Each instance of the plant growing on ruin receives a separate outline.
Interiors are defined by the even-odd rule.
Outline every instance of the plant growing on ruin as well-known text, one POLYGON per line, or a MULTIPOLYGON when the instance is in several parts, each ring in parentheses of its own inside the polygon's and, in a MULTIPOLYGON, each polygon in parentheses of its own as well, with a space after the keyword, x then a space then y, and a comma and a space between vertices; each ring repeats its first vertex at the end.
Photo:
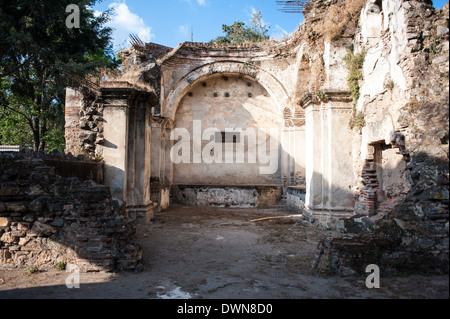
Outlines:
POLYGON ((324 90, 318 90, 320 91, 316 92, 316 96, 321 100, 325 100, 326 98, 326 96, 324 92, 322 91, 324 90))
POLYGON ((390 90, 392 90, 395 86, 395 82, 392 80, 390 80, 384 83, 384 88, 390 90))
POLYGON ((263 22, 261 10, 253 13, 251 23, 249 27, 246 26, 244 22, 238 21, 231 25, 222 25, 222 29, 226 36, 220 36, 210 42, 213 43, 233 43, 254 42, 261 42, 269 39, 268 30, 269 27, 263 22))
POLYGON ((349 122, 349 127, 352 129, 356 128, 360 132, 362 128, 365 127, 366 123, 364 115, 361 111, 356 111, 354 110, 353 114, 349 122))
POLYGON ((37 273, 39 271, 37 267, 32 267, 28 269, 28 272, 31 274, 37 273))
POLYGON ((364 63, 365 57, 365 52, 364 48, 360 53, 354 53, 352 50, 348 49, 346 55, 344 59, 348 73, 347 80, 347 84, 349 88, 350 93, 353 99, 353 112, 352 117, 349 122, 349 126, 351 129, 356 128, 360 131, 366 124, 364 114, 360 111, 356 111, 356 104, 360 96, 360 83, 363 79, 362 67, 364 63))
POLYGON ((62 271, 63 270, 67 269, 66 268, 66 267, 65 263, 61 262, 57 263, 57 269, 62 271))
POLYGON ((360 86, 359 82, 363 79, 363 74, 361 70, 365 59, 365 52, 364 48, 360 53, 355 53, 349 48, 345 57, 343 58, 348 72, 347 81, 348 86, 355 105, 358 100, 360 96, 360 86))
POLYGON ((103 161, 103 157, 100 155, 96 154, 94 158, 92 159, 96 162, 101 162, 103 161))
POLYGON ((426 39, 427 44, 428 42, 429 52, 433 55, 437 54, 441 52, 440 45, 441 41, 439 36, 435 35, 433 36, 427 36, 426 39))
POLYGON ((333 263, 333 259, 330 255, 327 259, 327 264, 325 269, 323 270, 322 275, 325 278, 327 278, 335 275, 335 271, 333 263))

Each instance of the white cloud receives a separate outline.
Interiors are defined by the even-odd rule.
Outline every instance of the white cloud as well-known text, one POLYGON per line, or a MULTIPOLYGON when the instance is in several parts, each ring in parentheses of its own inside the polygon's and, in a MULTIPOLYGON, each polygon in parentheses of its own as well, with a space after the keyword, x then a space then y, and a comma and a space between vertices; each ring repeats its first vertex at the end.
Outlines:
POLYGON ((179 26, 178 30, 181 35, 187 39, 188 38, 190 38, 191 33, 190 29, 188 25, 183 25, 179 26))
POLYGON ((152 28, 146 25, 145 21, 135 13, 131 12, 129 8, 125 2, 114 2, 109 5, 109 8, 115 9, 112 14, 111 19, 106 25, 114 29, 113 36, 115 45, 128 47, 129 45, 128 39, 130 34, 134 34, 138 35, 140 39, 144 42, 150 42, 154 38, 154 34, 152 32, 152 28))
POLYGON ((284 38, 289 35, 289 32, 285 30, 280 26, 277 23, 275 26, 275 29, 271 36, 271 38, 275 39, 276 40, 280 40, 284 38))
MULTIPOLYGON (((207 5, 206 0, 197 0, 195 1, 199 4, 198 5, 202 6, 206 6, 207 5)), ((191 0, 180 0, 183 2, 187 2, 191 4, 192 3, 191 0)))

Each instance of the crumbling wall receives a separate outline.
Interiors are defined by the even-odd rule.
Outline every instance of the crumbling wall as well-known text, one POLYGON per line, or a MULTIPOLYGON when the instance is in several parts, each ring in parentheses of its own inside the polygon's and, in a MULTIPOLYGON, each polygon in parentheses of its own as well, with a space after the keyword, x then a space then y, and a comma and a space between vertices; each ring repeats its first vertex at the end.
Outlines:
MULTIPOLYGON (((142 92, 156 92, 161 104, 153 106, 153 114, 176 120, 176 108, 181 105, 180 112, 188 99, 194 100, 204 87, 193 87, 214 74, 242 74, 255 80, 273 96, 284 115, 285 124, 293 118, 299 127, 305 125, 306 153, 305 167, 306 206, 316 198, 318 208, 330 211, 345 200, 344 213, 352 212, 352 203, 358 216, 345 221, 347 231, 365 234, 341 239, 330 239, 321 243, 314 266, 319 272, 326 264, 334 273, 354 274, 363 272, 367 262, 375 262, 389 271, 405 269, 448 271, 448 4, 437 13, 428 0, 315 0, 307 3, 304 10, 305 21, 295 33, 284 41, 254 44, 226 45, 185 43, 173 50, 152 44, 138 44, 124 54, 124 73, 119 82, 109 81, 107 87, 142 88, 142 92), (345 62, 347 53, 364 53, 360 78, 351 89, 347 81, 349 73, 345 62), (353 117, 345 124, 350 113, 353 117)), ((67 112, 75 118, 88 115, 84 131, 73 131, 85 133, 80 149, 91 150, 92 140, 103 139, 92 123, 94 113, 81 111, 83 107, 75 97, 75 108, 67 112)), ((152 156, 161 158, 167 147, 160 139, 167 132, 165 128, 152 138, 152 149, 161 148, 152 156)), ((171 169, 165 161, 149 174, 155 179, 171 169)), ((124 174, 125 166, 121 166, 114 174, 124 174)), ((126 168, 128 173, 139 174, 132 169, 126 168)), ((123 125, 126 120, 124 99, 123 125)), ((126 163, 124 156, 120 163, 126 163)))
MULTIPOLYGON (((132 88, 143 91, 152 93, 159 97, 161 90, 161 78, 160 67, 157 63, 157 59, 172 50, 169 48, 150 43, 141 48, 132 46, 129 50, 120 51, 123 63, 121 71, 116 70, 104 75, 99 87, 91 88, 82 87, 78 88, 70 87, 66 87, 65 121, 66 121, 65 127, 66 153, 70 153, 76 156, 81 154, 86 155, 93 159, 102 157, 104 147, 109 147, 108 141, 105 140, 104 131, 104 125, 105 121, 104 114, 105 102, 102 98, 101 87, 114 88, 132 88)), ((154 106, 153 111, 153 115, 159 115, 160 111, 160 104, 154 106)))
POLYGON ((2 153, 0 159, 0 267, 35 267, 39 269, 56 268, 58 263, 78 265, 81 272, 96 271, 134 270, 142 257, 141 249, 134 241, 136 221, 127 217, 122 203, 112 198, 108 187, 87 180, 82 182, 77 178, 63 178, 55 174, 53 167, 47 166, 42 159, 24 154, 17 155, 2 153))
POLYGON ((265 208, 276 206, 280 204, 283 190, 281 186, 239 186, 189 185, 172 185, 171 190, 173 203, 185 205, 196 206, 243 208, 248 208, 252 207, 265 208))
POLYGON ((449 245, 449 223, 448 206, 449 194, 448 139, 449 108, 448 63, 449 8, 447 3, 442 10, 436 11, 428 1, 383 0, 379 1, 368 1, 362 12, 358 31, 355 36, 355 50, 365 49, 366 55, 363 68, 364 79, 360 82, 361 94, 356 107, 364 118, 365 126, 354 134, 354 166, 361 182, 355 186, 357 207, 359 215, 345 222, 346 230, 354 233, 339 239, 325 238, 319 245, 313 268, 320 273, 347 275, 363 275, 368 264, 378 264, 383 274, 409 273, 448 273, 449 245), (377 152, 381 155, 381 177, 376 163, 377 152), (379 203, 380 192, 384 192, 386 201, 379 203), (390 173, 385 170, 392 165, 390 173))
POLYGON ((73 154, 75 156, 82 154, 94 159, 102 157, 102 148, 97 146, 102 144, 104 140, 103 135, 103 105, 97 101, 97 93, 93 92, 86 88, 75 88, 67 87, 66 92, 65 119, 65 133, 66 147, 65 152, 73 154))

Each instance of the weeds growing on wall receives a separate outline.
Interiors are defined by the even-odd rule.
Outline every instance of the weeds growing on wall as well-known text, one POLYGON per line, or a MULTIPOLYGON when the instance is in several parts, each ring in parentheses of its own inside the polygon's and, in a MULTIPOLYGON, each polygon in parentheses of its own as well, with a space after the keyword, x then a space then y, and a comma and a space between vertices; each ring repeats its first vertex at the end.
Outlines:
POLYGON ((347 82, 353 101, 354 106, 353 109, 353 114, 350 120, 349 125, 351 129, 356 128, 360 131, 366 124, 363 113, 356 110, 356 104, 360 96, 360 83, 363 79, 362 69, 365 58, 365 52, 364 48, 360 53, 354 53, 352 50, 348 49, 346 55, 344 59, 348 73, 347 82))
POLYGON ((360 96, 360 87, 359 83, 363 78, 363 74, 361 70, 365 59, 365 50, 355 54, 352 50, 348 49, 346 55, 344 59, 348 72, 347 83, 352 97, 355 104, 358 100, 360 96))
POLYGON ((360 132, 362 128, 365 127, 366 123, 364 115, 361 111, 356 111, 354 108, 352 117, 349 122, 349 127, 352 129, 356 128, 360 132))

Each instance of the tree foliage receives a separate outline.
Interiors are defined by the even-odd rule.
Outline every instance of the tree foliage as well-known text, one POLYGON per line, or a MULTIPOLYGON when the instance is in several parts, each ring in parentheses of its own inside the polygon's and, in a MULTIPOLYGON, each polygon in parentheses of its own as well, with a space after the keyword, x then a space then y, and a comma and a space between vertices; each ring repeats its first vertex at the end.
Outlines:
POLYGON ((95 17, 92 7, 97 0, 0 0, 0 143, 32 146, 36 150, 51 148, 61 148, 64 144, 64 113, 65 87, 87 85, 99 80, 100 70, 117 66, 112 52, 111 37, 111 29, 104 27, 109 17, 109 11, 95 17), (76 4, 80 9, 80 28, 67 28, 66 19, 70 13, 65 13, 68 4, 76 4))
POLYGON ((253 13, 251 23, 249 27, 246 26, 244 22, 238 21, 235 22, 231 25, 227 25, 223 24, 222 29, 226 36, 220 36, 210 42, 213 43, 242 43, 247 41, 252 42, 260 42, 271 39, 268 33, 268 26, 263 22, 261 10, 253 13))

